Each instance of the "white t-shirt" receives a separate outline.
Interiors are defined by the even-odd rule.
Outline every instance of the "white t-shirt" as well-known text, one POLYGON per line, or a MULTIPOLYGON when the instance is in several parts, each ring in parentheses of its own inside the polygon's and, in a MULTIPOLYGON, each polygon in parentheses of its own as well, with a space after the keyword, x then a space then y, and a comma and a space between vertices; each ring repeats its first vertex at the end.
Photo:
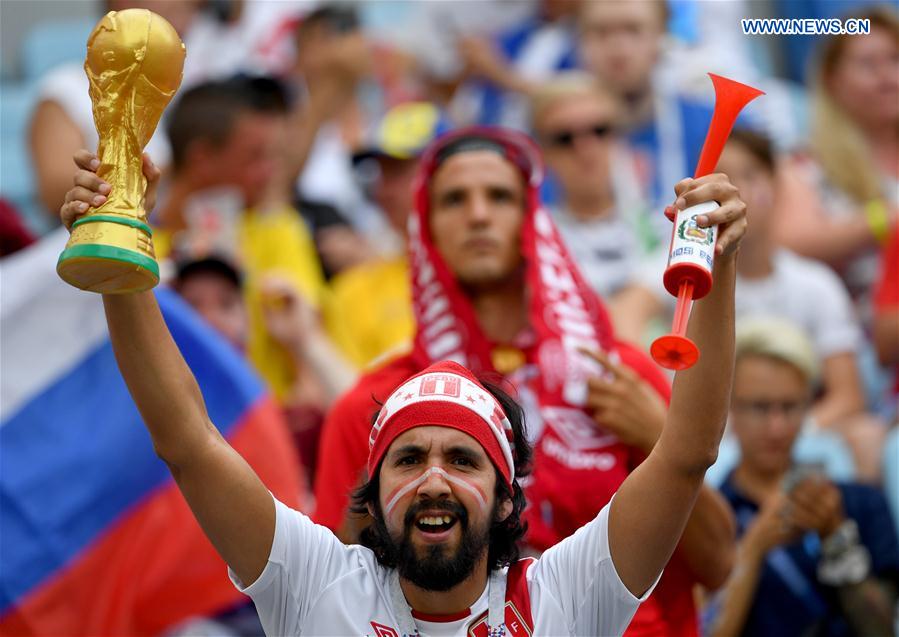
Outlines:
POLYGON ((651 210, 643 194, 645 189, 639 178, 638 157, 624 146, 612 146, 610 161, 610 176, 614 198, 614 208, 601 218, 579 220, 563 207, 555 207, 551 210, 554 221, 569 251, 589 285, 602 297, 607 298, 633 283, 642 283, 645 278, 661 277, 655 265, 649 274, 643 274, 648 262, 655 264, 661 258, 666 258, 671 228, 671 224, 660 211, 651 210))
POLYGON ((818 262, 800 257, 784 249, 780 249, 773 256, 773 272, 767 278, 750 280, 737 276, 735 295, 736 316, 738 321, 756 317, 778 317, 791 321, 806 332, 812 340, 819 357, 823 358, 840 353, 855 352, 861 342, 861 330, 853 312, 853 307, 847 292, 838 276, 826 266, 818 262))
MULTIPOLYGON (((400 635, 400 622, 392 610, 390 581, 392 569, 381 567, 370 549, 356 545, 346 546, 328 529, 276 500, 276 527, 269 560, 262 574, 252 585, 244 587, 233 572, 228 571, 235 586, 253 599, 266 634, 270 637, 302 635, 326 636, 373 635, 400 635)), ((652 587, 639 599, 632 595, 620 580, 611 559, 608 544, 608 504, 595 519, 546 552, 527 569, 526 581, 533 626, 529 632, 522 632, 518 626, 506 631, 507 637, 517 634, 553 635, 620 635, 626 628, 640 603, 651 593, 652 587)), ((485 591, 470 609, 470 614, 453 621, 431 621, 415 618, 416 627, 422 636, 466 636, 471 624, 479 623, 488 606, 486 587, 485 591)))
POLYGON ((258 0, 244 3, 239 20, 227 23, 216 19, 205 12, 201 12, 195 17, 183 39, 187 50, 182 87, 191 87, 204 82, 228 77, 241 72, 253 75, 267 75, 280 76, 289 71, 295 56, 293 37, 297 19, 312 9, 307 0, 258 0))
POLYGON ((610 297, 631 283, 640 263, 640 251, 637 237, 629 223, 614 212, 603 218, 580 220, 575 218, 565 210, 555 209, 552 216, 572 257, 578 265, 588 284, 603 298, 610 297))

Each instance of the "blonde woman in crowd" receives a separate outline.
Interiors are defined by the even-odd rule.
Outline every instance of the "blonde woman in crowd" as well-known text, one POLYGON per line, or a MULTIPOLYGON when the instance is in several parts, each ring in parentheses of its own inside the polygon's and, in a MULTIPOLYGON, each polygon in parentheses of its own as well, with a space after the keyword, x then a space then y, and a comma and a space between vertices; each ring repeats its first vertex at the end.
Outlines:
POLYGON ((777 231, 780 241, 797 253, 826 262, 840 273, 864 317, 869 314, 869 292, 877 271, 879 244, 885 241, 896 222, 899 203, 899 16, 893 8, 877 7, 854 17, 870 20, 870 34, 862 36, 839 35, 828 39, 821 50, 812 93, 813 116, 809 155, 795 158, 790 162, 784 181, 784 192, 777 231))

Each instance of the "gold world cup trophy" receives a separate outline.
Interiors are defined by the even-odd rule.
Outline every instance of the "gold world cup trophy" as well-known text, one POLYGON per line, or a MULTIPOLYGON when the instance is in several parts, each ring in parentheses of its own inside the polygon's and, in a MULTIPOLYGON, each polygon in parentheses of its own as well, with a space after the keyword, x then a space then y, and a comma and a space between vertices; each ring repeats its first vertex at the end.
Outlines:
POLYGON ((89 37, 84 68, 89 80, 94 120, 99 136, 98 156, 101 164, 97 175, 111 185, 106 203, 89 211, 73 224, 71 236, 57 263, 57 272, 64 281, 80 289, 107 294, 139 292, 154 287, 160 279, 144 204, 146 181, 142 171, 142 151, 152 136, 164 110, 181 83, 185 49, 175 29, 162 17, 143 8, 110 12, 101 19, 89 37))

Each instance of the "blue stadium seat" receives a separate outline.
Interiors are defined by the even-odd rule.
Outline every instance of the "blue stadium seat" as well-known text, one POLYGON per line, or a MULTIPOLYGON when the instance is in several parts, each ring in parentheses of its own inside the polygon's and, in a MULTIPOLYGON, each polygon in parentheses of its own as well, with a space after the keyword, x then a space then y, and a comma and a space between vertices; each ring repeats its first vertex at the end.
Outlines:
POLYGON ((49 70, 62 63, 73 61, 84 61, 87 39, 96 22, 95 18, 88 19, 76 19, 54 22, 49 21, 35 26, 26 36, 21 46, 19 59, 21 60, 23 76, 26 80, 36 80, 49 70))
POLYGON ((42 212, 40 204, 36 201, 32 166, 27 143, 27 127, 30 114, 33 107, 36 93, 34 84, 3 82, 0 86, 0 195, 12 202, 22 214, 25 222, 34 232, 41 233, 49 227, 47 215, 42 212))

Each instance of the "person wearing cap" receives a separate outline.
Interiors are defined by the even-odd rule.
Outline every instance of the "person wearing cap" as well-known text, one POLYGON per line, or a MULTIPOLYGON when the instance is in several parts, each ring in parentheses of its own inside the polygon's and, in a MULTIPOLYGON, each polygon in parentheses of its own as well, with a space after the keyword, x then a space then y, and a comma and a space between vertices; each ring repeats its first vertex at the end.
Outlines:
MULTIPOLYGON (((530 456, 519 407, 501 391, 488 389, 468 368, 484 370, 483 342, 464 350, 460 325, 438 315, 442 297, 457 293, 436 269, 414 270, 416 285, 423 285, 434 322, 419 337, 420 348, 436 360, 391 391, 368 431, 367 482, 357 495, 376 520, 366 546, 344 546, 331 531, 277 502, 250 468, 212 426, 196 383, 168 332, 152 292, 102 297, 118 365, 149 430, 156 452, 169 468, 200 524, 229 567, 235 585, 252 596, 268 635, 511 635, 546 634, 609 635, 622 633, 638 605, 650 593, 677 545, 722 436, 732 375, 734 256, 745 228, 745 208, 724 175, 678 183, 678 208, 713 199, 722 205, 699 223, 720 224, 714 289, 694 306, 688 333, 703 353, 696 367, 677 375, 665 426, 649 456, 618 488, 614 500, 574 534, 535 559, 517 560, 515 542, 523 531, 521 479, 528 473, 530 456), (443 359, 464 359, 464 366, 443 359)), ((527 271, 542 282, 531 281, 531 297, 539 297, 541 326, 552 346, 543 352, 562 361, 541 371, 555 374, 540 391, 546 414, 563 413, 570 401, 582 400, 591 359, 582 350, 609 350, 613 342, 601 327, 608 324, 595 297, 578 294, 585 286, 546 214, 535 208, 522 220, 525 192, 535 196, 540 167, 532 147, 501 131, 465 131, 439 141, 422 161, 435 183, 420 193, 432 206, 429 224, 459 226, 456 206, 481 215, 488 206, 503 224, 520 225, 531 257, 539 251, 546 267, 527 271), (582 372, 571 379, 557 374, 569 365, 582 372)), ((483 283, 509 265, 521 271, 518 246, 487 233, 460 241, 468 285, 483 283)), ((74 187, 59 213, 69 228, 100 184, 86 154, 78 154, 74 187)), ((428 236, 412 225, 413 264, 432 248, 428 236)), ((152 208, 158 174, 147 161, 146 207, 152 208)))
POLYGON ((209 255, 177 258, 175 265, 175 275, 172 281, 172 286, 178 293, 201 317, 233 346, 241 352, 245 351, 248 329, 248 315, 244 300, 242 274, 229 258, 214 253, 209 255))
POLYGON ((740 635, 892 635, 899 575, 899 543, 884 496, 879 489, 869 485, 835 482, 826 477, 822 467, 794 461, 794 446, 811 403, 814 378, 820 369, 812 344, 803 331, 783 319, 766 318, 742 322, 737 329, 735 373, 731 406, 731 426, 741 448, 741 461, 720 488, 736 513, 741 538, 737 565, 721 596, 710 605, 711 634, 729 637, 740 635))
POLYGON ((425 146, 449 127, 437 107, 427 102, 408 102, 393 107, 379 123, 368 145, 352 156, 355 169, 389 230, 380 236, 370 238, 381 257, 343 271, 334 277, 322 308, 323 321, 329 335, 348 360, 361 368, 387 353, 408 346, 414 334, 414 317, 412 311, 408 261, 404 247, 408 217, 413 208, 413 191, 418 159, 425 146))
MULTIPOLYGON (((477 372, 504 378, 514 386, 525 408, 535 449, 534 471, 526 486, 528 533, 524 541, 530 550, 545 551, 594 518, 632 470, 640 464, 653 447, 664 424, 669 384, 656 366, 635 347, 617 340, 599 298, 588 286, 537 198, 542 172, 539 152, 525 135, 503 129, 476 128, 457 131, 437 140, 422 156, 414 210, 409 225, 412 296, 416 330, 412 351, 374 366, 332 408, 325 423, 320 454, 330 460, 318 466, 314 520, 338 533, 346 542, 355 542, 368 519, 349 513, 349 497, 365 467, 371 413, 403 380, 445 357, 460 361, 477 372), (580 343, 601 357, 607 374, 599 375, 571 344, 580 343)), ((697 581, 712 589, 724 582, 733 559, 735 526, 726 502, 711 489, 702 490, 682 547, 657 590, 633 621, 638 634, 691 635, 699 631, 691 587, 697 581)))

